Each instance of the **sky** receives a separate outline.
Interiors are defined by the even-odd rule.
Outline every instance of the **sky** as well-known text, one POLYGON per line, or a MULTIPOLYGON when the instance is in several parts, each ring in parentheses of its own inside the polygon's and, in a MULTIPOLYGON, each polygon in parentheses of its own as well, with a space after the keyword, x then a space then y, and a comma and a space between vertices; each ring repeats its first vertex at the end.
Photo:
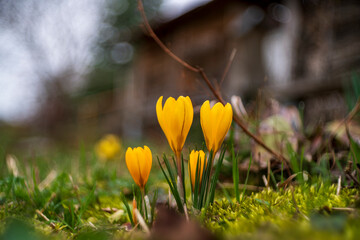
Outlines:
MULTIPOLYGON (((42 99, 41 92, 43 83, 39 79, 39 74, 45 74, 54 75, 65 70, 70 58, 75 67, 75 71, 80 74, 85 72, 92 60, 89 54, 95 42, 94 33, 94 29, 99 25, 101 18, 100 6, 103 1, 95 0, 79 0, 77 1, 65 0, 57 2, 47 2, 43 4, 35 4, 31 5, 31 1, 38 1, 36 0, 27 0, 23 5, 17 6, 19 10, 12 13, 15 19, 11 25, 6 21, 0 21, 0 120, 15 123, 25 120, 33 115, 42 99), (38 52, 30 49, 40 49, 41 56, 35 54, 38 52), (23 32, 27 32, 30 38, 26 38, 23 32), (70 24, 61 24, 65 22, 70 24)), ((12 5, 0 6, 4 9, 12 5)))
POLYGON ((164 2, 161 7, 161 11, 164 16, 164 17, 171 18, 169 19, 174 18, 198 6, 202 5, 208 2, 210 2, 210 0, 164 0, 164 2))
MULTIPOLYGON (((20 123, 33 115, 41 99, 41 83, 33 69, 34 59, 28 52, 22 41, 13 31, 13 27, 0 24, 0 120, 12 123, 20 123)), ((49 8, 45 13, 36 34, 40 41, 46 42, 44 48, 48 55, 51 67, 48 71, 55 73, 62 70, 67 65, 67 59, 62 54, 66 49, 61 47, 63 39, 58 38, 61 26, 57 25, 58 19, 69 21, 69 27, 71 31, 75 33, 73 37, 76 43, 73 47, 70 43, 71 52, 79 55, 76 64, 80 75, 85 73, 92 60, 90 53, 94 46, 94 29, 97 29, 101 23, 101 11, 99 10, 105 0, 80 0, 76 1, 68 0, 58 1, 55 8, 49 8)), ((211 0, 164 0, 160 10, 164 18, 171 19, 176 17, 198 6, 210 1, 211 0)), ((22 21, 27 21, 26 17, 22 21)), ((26 15, 26 9, 23 13, 26 15)))

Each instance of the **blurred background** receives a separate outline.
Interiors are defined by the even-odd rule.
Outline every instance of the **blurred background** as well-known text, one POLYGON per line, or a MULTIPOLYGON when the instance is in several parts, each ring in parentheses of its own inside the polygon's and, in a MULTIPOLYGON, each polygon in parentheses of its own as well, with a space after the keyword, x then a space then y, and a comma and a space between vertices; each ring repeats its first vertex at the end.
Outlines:
MULTIPOLYGON (((0 0, 0 142, 4 150, 7 145, 34 152, 47 149, 56 143, 78 147, 80 142, 94 142, 106 133, 114 133, 124 139, 138 141, 150 139, 153 144, 166 143, 156 118, 155 105, 159 96, 170 96, 189 95, 195 107, 214 97, 199 76, 185 69, 165 54, 147 34, 137 7, 137 0, 80 0, 76 1, 0 0)), ((202 67, 213 82, 218 85, 228 102, 233 95, 240 96, 247 109, 258 98, 274 98, 285 104, 291 104, 300 109, 305 123, 316 125, 330 120, 343 118, 352 107, 360 93, 360 57, 360 2, 356 0, 351 1, 289 0, 282 1, 260 0, 145 0, 144 8, 154 30, 167 46, 181 58, 193 65, 202 67), (223 72, 235 48, 236 54, 225 80, 221 82, 223 72)), ((196 119, 190 134, 201 137, 200 125, 196 119)))

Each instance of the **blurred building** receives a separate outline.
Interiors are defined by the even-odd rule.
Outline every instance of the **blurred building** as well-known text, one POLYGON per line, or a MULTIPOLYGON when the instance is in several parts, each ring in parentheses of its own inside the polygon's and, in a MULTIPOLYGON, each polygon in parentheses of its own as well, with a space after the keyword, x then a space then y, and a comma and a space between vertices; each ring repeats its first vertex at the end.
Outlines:
MULTIPOLYGON (((220 87, 226 99, 230 99, 231 95, 239 95, 243 98, 254 97, 260 87, 269 95, 287 101, 304 101, 310 118, 314 113, 317 120, 321 114, 332 118, 342 116, 346 111, 341 93, 344 83, 350 78, 350 74, 360 70, 360 13, 360 1, 276 1, 214 0, 170 21, 155 25, 154 30, 159 37, 174 53, 192 65, 202 67, 210 79, 220 87), (219 83, 233 48, 238 51, 224 82, 219 83)), ((133 65, 128 77, 129 81, 119 100, 122 110, 123 133, 128 136, 142 136, 143 130, 156 124, 155 104, 159 96, 170 96, 189 95, 193 101, 194 106, 201 104, 204 100, 213 98, 200 76, 184 68, 170 57, 146 34, 138 39, 139 46, 133 65)))

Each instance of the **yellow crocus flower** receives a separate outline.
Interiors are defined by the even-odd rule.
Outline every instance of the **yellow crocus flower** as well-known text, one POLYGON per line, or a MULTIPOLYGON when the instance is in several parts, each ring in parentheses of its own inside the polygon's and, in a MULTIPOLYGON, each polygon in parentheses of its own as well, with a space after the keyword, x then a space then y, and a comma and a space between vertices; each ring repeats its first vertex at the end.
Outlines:
POLYGON ((156 111, 158 120, 161 127, 166 136, 166 137, 171 148, 174 152, 177 157, 179 157, 184 145, 187 136, 193 121, 193 116, 194 112, 191 100, 187 95, 187 97, 179 96, 176 101, 173 97, 169 97, 166 101, 163 108, 162 105, 163 95, 158 100, 156 106, 156 111))
POLYGON ((202 106, 200 110, 200 120, 206 144, 209 151, 213 150, 214 155, 218 151, 231 125, 232 121, 233 113, 231 105, 228 103, 224 106, 222 103, 218 102, 211 109, 209 101, 205 101, 202 106))
POLYGON ((144 146, 144 148, 138 147, 133 149, 129 147, 126 152, 125 157, 126 164, 129 171, 133 179, 138 186, 143 190, 148 180, 148 179, 152 165, 152 154, 150 150, 147 146, 144 146))
POLYGON ((200 174, 199 177, 199 183, 200 185, 203 173, 203 171, 204 169, 207 164, 207 160, 205 154, 202 150, 198 151, 196 151, 192 150, 192 151, 190 154, 189 163, 188 163, 190 179, 192 184, 192 187, 194 190, 195 186, 196 177, 197 173, 196 172, 197 166, 198 166, 198 170, 200 174), (198 160, 199 162, 200 160, 199 167, 198 164, 198 160), (206 161, 206 165, 205 163, 206 161))
POLYGON ((121 142, 119 138, 115 135, 111 134, 108 134, 99 140, 95 147, 95 150, 98 157, 103 160, 111 160, 115 158, 115 157, 119 155, 121 148, 121 142))

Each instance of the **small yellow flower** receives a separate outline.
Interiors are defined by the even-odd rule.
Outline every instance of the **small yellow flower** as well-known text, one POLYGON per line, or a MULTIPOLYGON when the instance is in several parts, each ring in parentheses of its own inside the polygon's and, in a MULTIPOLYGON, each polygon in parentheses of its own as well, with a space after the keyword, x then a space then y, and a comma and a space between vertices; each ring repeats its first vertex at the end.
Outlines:
POLYGON ((196 175, 197 175, 196 171, 198 163, 199 160, 200 162, 198 168, 199 174, 200 172, 199 179, 199 183, 200 185, 203 173, 203 171, 204 169, 207 164, 207 160, 205 154, 202 150, 198 151, 191 150, 193 151, 190 153, 190 157, 188 165, 190 178, 192 184, 193 190, 195 187, 196 175), (206 165, 205 163, 206 161, 206 165))
POLYGON ((159 123, 162 129, 165 134, 169 144, 175 155, 179 156, 181 152, 192 123, 193 121, 193 115, 194 113, 192 103, 189 97, 185 97, 181 96, 176 100, 170 96, 165 103, 163 108, 162 105, 163 95, 158 100, 156 106, 156 111, 159 123))
POLYGON ((213 150, 214 155, 218 151, 231 125, 232 121, 233 113, 231 105, 228 103, 224 106, 222 103, 218 102, 211 109, 209 101, 205 101, 202 106, 200 112, 200 120, 206 144, 209 151, 213 150))
POLYGON ((111 134, 107 134, 103 138, 99 140, 95 147, 96 154, 97 154, 100 159, 105 160, 111 160, 115 158, 115 157, 119 155, 121 148, 121 143, 120 138, 115 135, 111 134))
POLYGON ((129 171, 133 179, 138 186, 142 189, 144 189, 146 183, 147 183, 150 172, 152 165, 152 154, 150 150, 147 146, 144 146, 144 148, 138 147, 133 149, 129 147, 126 152, 125 157, 126 164, 129 171))

